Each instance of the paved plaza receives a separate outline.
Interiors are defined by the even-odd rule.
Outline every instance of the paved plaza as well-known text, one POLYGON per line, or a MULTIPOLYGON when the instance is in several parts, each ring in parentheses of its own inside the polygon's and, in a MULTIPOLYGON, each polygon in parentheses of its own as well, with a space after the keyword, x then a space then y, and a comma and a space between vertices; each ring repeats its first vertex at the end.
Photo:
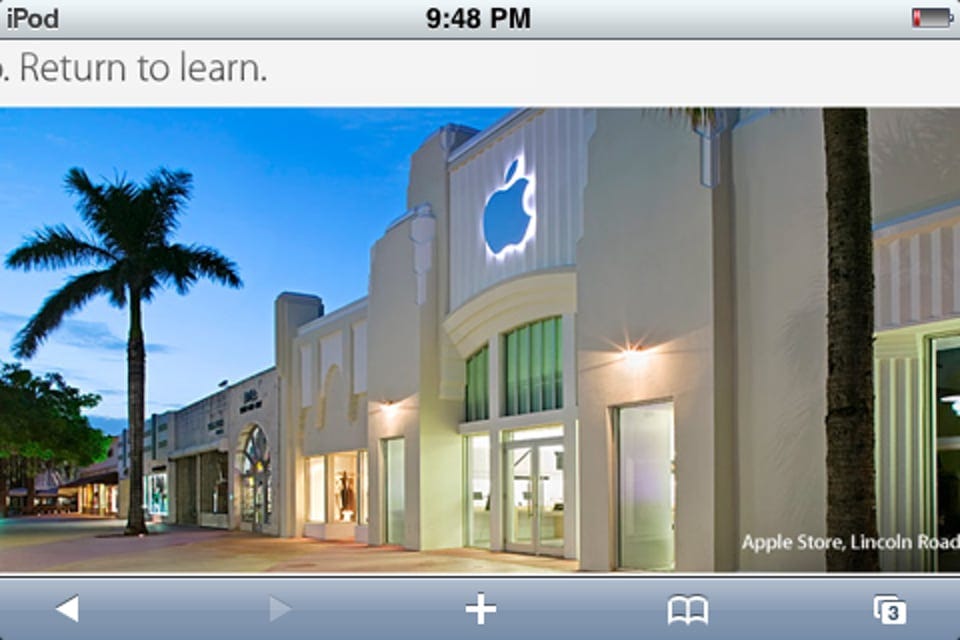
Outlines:
POLYGON ((151 525, 151 535, 140 538, 122 536, 124 521, 110 519, 43 517, 0 519, 0 572, 115 572, 122 571, 156 573, 179 572, 214 572, 369 573, 392 572, 437 573, 559 573, 576 571, 577 561, 466 549, 414 552, 394 547, 374 547, 353 543, 324 542, 302 538, 291 539, 260 536, 244 532, 162 525, 151 525))

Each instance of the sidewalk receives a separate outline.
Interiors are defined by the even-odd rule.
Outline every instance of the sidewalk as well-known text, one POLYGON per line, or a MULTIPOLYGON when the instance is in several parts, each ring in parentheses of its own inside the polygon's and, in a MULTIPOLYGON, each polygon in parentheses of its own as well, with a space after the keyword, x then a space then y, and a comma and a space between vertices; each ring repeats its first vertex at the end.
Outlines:
POLYGON ((123 521, 111 520, 41 517, 0 521, 0 572, 129 572, 156 573, 181 572, 214 573, 224 572, 365 573, 376 572, 457 573, 548 573, 577 571, 577 561, 466 549, 420 552, 413 552, 394 547, 372 547, 352 543, 324 542, 302 538, 295 539, 264 537, 244 532, 160 525, 151 525, 152 534, 141 538, 122 536, 123 521))

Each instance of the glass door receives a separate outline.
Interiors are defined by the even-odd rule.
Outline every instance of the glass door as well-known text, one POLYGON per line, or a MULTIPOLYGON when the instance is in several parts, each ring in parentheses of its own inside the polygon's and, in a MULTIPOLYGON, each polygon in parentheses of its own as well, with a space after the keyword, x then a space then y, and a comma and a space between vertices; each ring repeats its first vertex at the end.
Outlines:
POLYGON ((385 527, 385 537, 388 544, 405 545, 405 499, 404 438, 396 438, 383 441, 383 448, 385 471, 385 506, 386 510, 385 527))
POLYGON ((534 464, 533 447, 526 446, 508 449, 506 453, 508 478, 506 483, 507 493, 506 543, 509 550, 533 552, 535 505, 533 491, 534 464))
MULTIPOLYGON (((936 468, 936 533, 939 538, 954 538, 960 535, 960 335, 933 339, 934 400, 933 405, 934 432, 936 440, 935 456, 936 468)), ((937 552, 936 569, 943 572, 960 572, 960 551, 948 549, 937 552)))
POLYGON ((519 440, 509 441, 504 445, 505 461, 505 548, 509 551, 535 554, 562 555, 564 542, 564 448, 560 437, 542 440, 519 440))
POLYGON ((538 479, 538 541, 541 548, 552 548, 561 554, 564 541, 564 496, 563 445, 542 445, 537 447, 538 455, 538 471, 536 475, 538 479))
POLYGON ((661 403, 619 409, 617 424, 618 468, 618 483, 619 567, 629 569, 673 569, 675 562, 675 494, 673 403, 661 403))
POLYGON ((465 503, 466 546, 490 549, 491 470, 489 434, 470 435, 465 439, 466 447, 467 476, 465 503))

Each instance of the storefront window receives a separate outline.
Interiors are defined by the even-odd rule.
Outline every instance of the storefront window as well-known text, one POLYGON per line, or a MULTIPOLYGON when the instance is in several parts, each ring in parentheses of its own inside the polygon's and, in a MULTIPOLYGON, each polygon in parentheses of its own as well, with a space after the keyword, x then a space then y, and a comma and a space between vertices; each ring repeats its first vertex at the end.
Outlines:
POLYGON ((555 426, 553 427, 541 427, 511 430, 504 433, 504 439, 508 442, 562 437, 564 432, 563 426, 555 426))
POLYGON ((311 522, 321 523, 326 521, 325 505, 326 501, 325 496, 326 483, 325 470, 326 468, 324 456, 311 458, 309 461, 308 471, 309 477, 309 494, 310 498, 308 518, 311 522))
POLYGON ((146 508, 150 514, 164 516, 168 515, 168 507, 167 474, 165 470, 164 472, 152 473, 144 478, 145 498, 146 508))
POLYGON ((522 326, 503 336, 504 414, 508 416, 524 414, 561 408, 563 404, 562 386, 563 382, 562 318, 553 317, 522 326))
POLYGON ((485 347, 466 360, 465 418, 467 422, 489 419, 489 348, 485 347))
POLYGON ((200 456, 200 511, 206 513, 223 514, 227 513, 228 503, 227 473, 228 463, 228 455, 224 452, 213 451, 205 453, 200 456))
POLYGON ((331 455, 332 467, 332 510, 331 519, 335 522, 356 522, 357 516, 356 480, 357 466, 357 452, 351 452, 331 455))
POLYGON ((254 501, 254 480, 253 476, 244 476, 241 481, 241 517, 244 522, 254 522, 255 518, 254 501))
POLYGON ((467 466, 467 515, 467 546, 490 548, 490 510, 491 504, 490 443, 489 434, 473 435, 466 438, 467 466))
POLYGON ((248 436, 243 449, 243 455, 241 465, 241 512, 243 520, 258 525, 270 522, 272 514, 272 499, 270 453, 266 436, 260 427, 255 427, 248 436))

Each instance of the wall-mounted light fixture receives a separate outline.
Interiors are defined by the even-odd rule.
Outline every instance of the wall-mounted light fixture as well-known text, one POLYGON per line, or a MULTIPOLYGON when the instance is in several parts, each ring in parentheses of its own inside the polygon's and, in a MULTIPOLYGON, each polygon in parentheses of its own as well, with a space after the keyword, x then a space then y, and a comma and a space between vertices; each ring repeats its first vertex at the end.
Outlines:
POLYGON ((623 360, 628 366, 633 367, 638 366, 644 358, 645 353, 642 346, 638 343, 636 344, 632 344, 621 350, 621 356, 623 360))
POLYGON ((380 402, 381 410, 385 416, 389 418, 396 414, 398 406, 398 403, 391 401, 388 400, 380 402))

